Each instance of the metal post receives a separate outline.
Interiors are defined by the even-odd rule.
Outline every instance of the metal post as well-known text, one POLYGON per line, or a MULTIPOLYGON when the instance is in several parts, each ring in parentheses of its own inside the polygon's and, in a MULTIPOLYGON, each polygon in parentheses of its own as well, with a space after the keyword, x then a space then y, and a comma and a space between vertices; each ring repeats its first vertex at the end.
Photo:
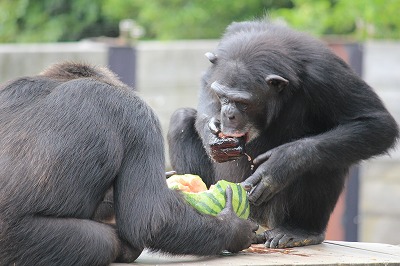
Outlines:
POLYGON ((133 20, 129 19, 125 19, 120 22, 119 26, 120 34, 118 43, 120 44, 117 46, 110 46, 108 52, 108 65, 110 69, 116 74, 117 74, 121 81, 135 89, 136 83, 136 51, 135 44, 138 38, 140 38, 144 33, 144 29, 133 20))
POLYGON ((111 46, 108 50, 108 65, 111 71, 118 75, 119 79, 126 84, 135 89, 136 83, 136 51, 135 47, 131 46, 111 46))
MULTIPOLYGON (((350 169, 349 178, 347 182, 346 197, 344 218, 345 238, 346 241, 351 241, 353 242, 358 241, 359 205, 359 186, 360 182, 359 165, 355 165, 350 169)), ((361 77, 363 75, 362 71, 363 59, 363 45, 359 43, 348 43, 344 45, 348 55, 348 62, 352 69, 361 77)))

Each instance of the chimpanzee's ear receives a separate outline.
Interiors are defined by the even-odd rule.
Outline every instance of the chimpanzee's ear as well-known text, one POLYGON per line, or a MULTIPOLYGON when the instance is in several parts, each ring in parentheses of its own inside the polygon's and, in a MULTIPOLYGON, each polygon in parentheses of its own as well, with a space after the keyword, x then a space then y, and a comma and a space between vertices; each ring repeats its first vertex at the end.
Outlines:
POLYGON ((286 79, 278 75, 272 74, 268 75, 267 76, 265 79, 267 81, 268 85, 273 87, 276 88, 277 88, 278 92, 282 91, 289 83, 290 82, 286 79))
POLYGON ((211 52, 207 52, 206 54, 205 52, 205 56, 209 59, 210 62, 214 64, 217 60, 217 55, 211 52))

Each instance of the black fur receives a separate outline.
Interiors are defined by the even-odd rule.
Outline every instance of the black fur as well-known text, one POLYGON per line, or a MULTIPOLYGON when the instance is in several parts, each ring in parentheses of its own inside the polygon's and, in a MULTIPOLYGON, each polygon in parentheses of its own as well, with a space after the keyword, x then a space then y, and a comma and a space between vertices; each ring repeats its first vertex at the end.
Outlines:
POLYGON ((0 265, 107 265, 114 261, 131 262, 137 258, 145 247, 171 253, 205 255, 217 254, 225 249, 236 252, 249 246, 255 230, 254 224, 233 215, 232 209, 226 209, 217 217, 201 215, 183 201, 178 192, 168 189, 165 179, 163 142, 159 122, 152 110, 128 87, 124 85, 108 70, 82 64, 64 63, 52 67, 37 76, 19 78, 0 87, 0 265), (112 218, 115 207, 115 224, 109 224, 99 221, 112 218))
POLYGON ((344 186, 345 178, 350 166, 360 161, 384 153, 393 146, 398 136, 398 126, 372 89, 323 43, 305 34, 261 21, 230 24, 212 57, 212 64, 204 76, 197 110, 188 108, 177 110, 172 117, 168 135, 172 167, 179 173, 195 173, 201 175, 209 185, 220 179, 224 179, 242 183, 248 189, 252 189, 249 198, 251 202, 251 217, 269 229, 258 239, 270 247, 289 247, 320 243, 323 239, 329 217, 344 186), (247 141, 244 146, 231 140, 239 137, 247 141), (254 172, 244 152, 254 159, 254 172))

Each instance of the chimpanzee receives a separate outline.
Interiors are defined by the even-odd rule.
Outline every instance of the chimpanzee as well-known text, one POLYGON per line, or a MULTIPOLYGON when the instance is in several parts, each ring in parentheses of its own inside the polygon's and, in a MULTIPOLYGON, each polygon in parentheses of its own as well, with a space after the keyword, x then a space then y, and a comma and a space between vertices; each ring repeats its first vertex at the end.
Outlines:
POLYGON ((172 168, 179 173, 193 173, 202 176, 208 185, 222 179, 239 182, 248 190, 251 204, 251 217, 269 230, 257 236, 257 243, 262 243, 271 248, 281 248, 322 243, 324 239, 326 227, 331 213, 344 186, 345 178, 350 166, 362 160, 384 153, 395 144, 398 134, 398 126, 373 90, 322 42, 302 33, 265 21, 249 21, 230 24, 215 50, 206 54, 212 64, 203 76, 197 111, 190 108, 179 109, 172 115, 168 135, 172 168))
MULTIPOLYGON (((123 84, 107 69, 76 63, 63 63, 52 66, 39 75, 19 78, 0 87, 0 265, 107 265, 114 261, 133 262, 145 247, 169 253, 204 255, 217 254, 224 250, 237 252, 249 246, 255 237, 258 224, 236 217, 230 204, 216 217, 198 213, 186 203, 179 192, 168 189, 165 179, 164 147, 159 122, 152 110, 130 88, 123 84), (101 218, 111 218, 104 211, 107 204, 112 204, 115 209, 115 225, 97 221, 101 218), (109 197, 114 189, 113 199, 109 197)), ((232 191, 227 189, 227 202, 231 202, 232 191)))

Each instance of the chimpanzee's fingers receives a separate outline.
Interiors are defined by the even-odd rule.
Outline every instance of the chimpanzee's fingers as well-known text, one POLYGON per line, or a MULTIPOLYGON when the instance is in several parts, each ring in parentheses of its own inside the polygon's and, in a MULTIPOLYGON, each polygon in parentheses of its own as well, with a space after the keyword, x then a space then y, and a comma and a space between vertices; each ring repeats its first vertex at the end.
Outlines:
POLYGON ((245 181, 241 182, 241 185, 246 191, 251 192, 251 191, 260 181, 262 177, 261 173, 257 172, 257 170, 256 169, 255 173, 246 179, 245 181))
POLYGON ((253 164, 257 166, 266 161, 271 157, 272 153, 273 150, 269 150, 271 151, 268 151, 258 156, 253 160, 253 164))
POLYGON ((257 206, 264 202, 268 202, 273 196, 274 194, 272 192, 270 187, 266 186, 263 191, 262 193, 255 202, 252 203, 257 206))
POLYGON ((249 202, 250 202, 257 206, 258 205, 263 201, 261 201, 263 194, 264 192, 265 194, 265 187, 263 183, 261 182, 249 193, 248 198, 249 202))
MULTIPOLYGON (((252 175, 254 176, 249 177, 245 182, 249 179, 254 177, 255 178, 259 178, 260 180, 254 188, 250 190, 249 194, 248 195, 249 202, 250 202, 254 205, 259 205, 264 202, 266 202, 272 198, 275 194, 277 190, 277 187, 273 185, 273 182, 271 182, 271 176, 263 176, 261 179, 261 174, 255 175, 256 173, 252 175)), ((260 173, 262 173, 261 170, 260 173)))
POLYGON ((259 228, 260 227, 259 224, 249 219, 248 219, 251 223, 252 221, 252 227, 253 225, 252 230, 254 232, 256 232, 259 228))
POLYGON ((260 234, 257 234, 255 238, 252 243, 255 244, 264 244, 266 241, 266 237, 264 233, 260 234))
POLYGON ((233 194, 232 189, 230 185, 229 184, 226 188, 225 195, 226 193, 226 200, 225 209, 226 209, 233 212, 233 207, 232 202, 233 194))

